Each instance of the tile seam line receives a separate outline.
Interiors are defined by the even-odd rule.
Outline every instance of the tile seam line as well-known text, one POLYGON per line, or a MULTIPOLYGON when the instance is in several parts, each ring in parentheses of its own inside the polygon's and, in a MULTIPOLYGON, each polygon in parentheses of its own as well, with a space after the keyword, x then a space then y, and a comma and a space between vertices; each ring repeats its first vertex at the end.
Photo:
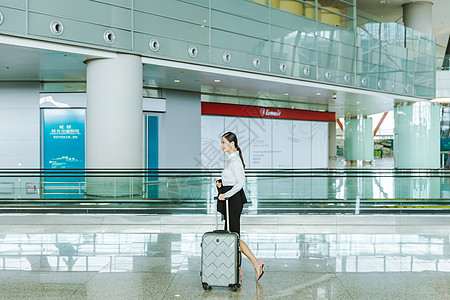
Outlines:
MULTIPOLYGON (((86 288, 86 285, 92 280, 103 270, 109 265, 117 259, 118 256, 119 258, 119 254, 115 255, 114 254, 112 261, 105 264, 101 269, 97 271, 92 271, 95 272, 95 275, 94 275, 84 283, 80 286, 81 287, 77 289, 66 299, 72 299, 82 288, 86 288)), ((130 243, 125 249, 128 250, 131 248, 132 244, 133 243, 137 240, 133 239, 130 243)))
MULTIPOLYGON (((161 299, 164 299, 169 296, 168 294, 169 290, 173 283, 175 279, 175 278, 180 270, 181 266, 187 258, 189 251, 191 251, 192 248, 195 242, 196 242, 195 237, 194 238, 190 245, 189 249, 186 253, 186 254, 181 263, 180 266, 177 271, 174 275, 169 285, 167 285, 167 289, 165 290, 164 294, 161 299)), ((196 236, 202 233, 200 231, 201 229, 203 224, 199 224, 198 230, 197 231, 195 235, 196 236)))
POLYGON ((350 292, 341 280, 339 275, 338 275, 336 271, 328 262, 326 257, 321 254, 321 258, 325 260, 326 264, 328 267, 332 272, 335 276, 336 278, 347 293, 347 297, 348 296, 353 300, 352 294, 350 292))

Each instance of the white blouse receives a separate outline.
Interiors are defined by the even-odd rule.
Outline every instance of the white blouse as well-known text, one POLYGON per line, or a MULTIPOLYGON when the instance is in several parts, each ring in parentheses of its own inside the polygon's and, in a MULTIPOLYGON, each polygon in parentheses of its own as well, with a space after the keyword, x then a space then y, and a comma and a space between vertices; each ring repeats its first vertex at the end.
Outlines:
POLYGON ((222 186, 233 186, 229 191, 225 193, 225 197, 229 198, 233 196, 245 186, 245 174, 243 165, 239 155, 238 150, 229 155, 229 157, 226 163, 222 173, 222 186))

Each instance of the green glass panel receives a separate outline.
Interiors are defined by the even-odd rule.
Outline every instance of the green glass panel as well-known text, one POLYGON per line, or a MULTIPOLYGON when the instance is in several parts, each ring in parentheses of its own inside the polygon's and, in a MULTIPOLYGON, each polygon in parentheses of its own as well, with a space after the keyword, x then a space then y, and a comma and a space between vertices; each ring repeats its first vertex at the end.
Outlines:
POLYGON ((248 70, 262 72, 269 72, 269 61, 268 57, 255 55, 253 54, 236 51, 231 50, 226 48, 218 48, 212 47, 212 53, 211 62, 214 64, 248 70), (229 63, 225 63, 223 57, 225 52, 230 53, 231 59, 229 63), (256 56, 260 62, 260 68, 254 68, 253 61, 256 56))
POLYGON ((213 28, 215 28, 240 34, 262 39, 269 39, 269 25, 258 21, 254 21, 247 18, 236 16, 218 11, 212 11, 212 24, 213 28))
POLYGON ((35 13, 29 13, 29 31, 30 35, 34 35, 47 37, 64 40, 73 41, 89 44, 92 44, 104 47, 108 47, 131 50, 131 32, 118 29, 111 29, 112 30, 115 35, 115 42, 110 45, 105 42, 104 37, 105 31, 111 28, 104 26, 102 26, 75 21, 63 18, 57 18, 64 25, 64 30, 62 34, 58 36, 52 34, 50 30, 50 24, 55 18, 52 16, 42 15, 35 13))
POLYGON ((340 30, 336 31, 337 40, 341 43, 342 43, 353 46, 355 43, 355 35, 353 31, 343 30, 340 30))
POLYGON ((275 26, 271 26, 271 35, 272 41, 284 44, 299 46, 304 47, 302 48, 316 49, 316 38, 314 33, 310 33, 304 32, 297 30, 286 29, 281 27, 275 26))
MULTIPOLYGON (((202 25, 209 25, 209 8, 204 7, 176 0, 134 0, 134 6, 136 10, 140 10, 146 12, 166 18, 169 17, 181 21, 186 21, 202 25)), ((152 16, 147 16, 150 18, 152 16)))
POLYGON ((337 59, 338 64, 337 69, 346 73, 353 73, 354 65, 354 60, 345 58, 339 56, 337 59))
POLYGON ((221 10, 221 11, 240 16, 263 22, 268 22, 269 18, 269 7, 264 5, 259 4, 251 1, 235 0, 212 0, 211 5, 213 10, 221 10))
POLYGON ((49 15, 53 15, 56 17, 64 17, 74 19, 83 22, 87 22, 114 27, 119 27, 122 29, 131 29, 131 11, 132 10, 94 1, 80 0, 66 0, 62 1, 44 0, 29 0, 29 9, 35 12, 40 12, 49 15))
POLYGON ((209 2, 211 1, 207 0, 184 0, 184 2, 185 2, 201 5, 209 7, 209 2))
POLYGON ((133 0, 98 0, 96 1, 103 2, 116 5, 123 6, 130 8, 132 7, 132 4, 133 0))
POLYGON ((352 46, 346 44, 340 43, 338 45, 339 48, 339 52, 338 50, 339 55, 345 57, 345 58, 354 59, 355 57, 355 48, 352 46))
POLYGON ((269 48, 269 41, 244 36, 232 33, 214 29, 212 29, 212 44, 214 47, 226 49, 235 50, 239 52, 245 52, 257 55, 269 56, 270 49, 269 48))
POLYGON ((171 58, 180 59, 185 61, 198 62, 209 63, 209 46, 182 41, 177 40, 170 38, 144 34, 139 33, 135 33, 134 37, 134 41, 135 51, 146 54, 147 55, 167 58, 171 58), (155 52, 150 50, 149 43, 152 38, 156 38, 159 43, 159 50, 155 52), (189 56, 189 47, 194 45, 197 49, 197 56, 193 58, 189 56))
POLYGON ((277 59, 271 59, 271 73, 298 78, 302 78, 316 80, 316 67, 312 65, 288 61, 277 59), (286 65, 286 72, 281 71, 280 66, 282 63, 286 65), (308 71, 305 75, 306 68, 308 71))
POLYGON ((272 58, 276 58, 285 60, 294 61, 295 59, 295 55, 296 47, 295 47, 291 45, 278 43, 276 42, 272 42, 272 46, 271 53, 272 58))
POLYGON ((335 82, 340 84, 353 86, 354 84, 354 80, 355 80, 352 72, 350 71, 336 70, 335 73, 335 82))
POLYGON ((317 64, 317 52, 312 50, 306 49, 300 47, 296 47, 289 45, 272 42, 272 58, 276 58, 283 59, 288 61, 301 62, 309 64, 317 64))
POLYGON ((319 67, 317 77, 319 81, 328 82, 335 82, 336 80, 336 70, 332 68, 324 67, 319 67), (326 77, 327 72, 329 74, 329 78, 326 77))
POLYGON ((440 118, 439 114, 440 110, 438 105, 429 105, 429 103, 418 103, 411 105, 399 106, 394 109, 395 133, 396 138, 394 148, 398 150, 394 152, 395 166, 399 168, 439 168, 440 164, 439 160, 440 158, 440 118))
POLYGON ((205 44, 209 44, 209 28, 206 26, 189 23, 177 20, 169 19, 165 17, 147 14, 148 13, 135 12, 134 23, 135 21, 135 31, 161 36, 179 39, 205 44))
POLYGON ((327 54, 318 52, 318 65, 322 67, 333 69, 337 69, 338 63, 337 56, 327 54))
POLYGON ((41 81, 41 92, 44 93, 85 93, 86 91, 86 82, 53 82, 41 81))
POLYGON ((26 34, 26 15, 25 11, 14 9, 2 7, 0 5, 0 11, 3 15, 3 21, 1 25, 0 23, 0 30, 6 32, 25 34, 26 34))
POLYGON ((332 52, 332 41, 329 39, 325 38, 321 36, 318 36, 316 39, 316 50, 323 53, 328 53, 332 52))
POLYGON ((26 0, 0 0, 0 6, 4 6, 12 8, 26 9, 26 0))
POLYGON ((295 61, 301 62, 309 64, 317 64, 318 59, 317 56, 317 52, 315 51, 299 47, 297 47, 296 50, 297 53, 295 61))

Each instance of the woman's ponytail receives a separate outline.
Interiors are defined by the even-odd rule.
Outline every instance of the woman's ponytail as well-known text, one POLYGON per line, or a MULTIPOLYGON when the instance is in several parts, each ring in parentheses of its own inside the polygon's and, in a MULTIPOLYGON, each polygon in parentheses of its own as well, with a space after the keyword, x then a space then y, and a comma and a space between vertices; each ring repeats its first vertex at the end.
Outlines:
POLYGON ((242 152, 239 146, 236 147, 239 152, 239 155, 243 165, 243 166, 245 170, 245 164, 243 158, 242 152))

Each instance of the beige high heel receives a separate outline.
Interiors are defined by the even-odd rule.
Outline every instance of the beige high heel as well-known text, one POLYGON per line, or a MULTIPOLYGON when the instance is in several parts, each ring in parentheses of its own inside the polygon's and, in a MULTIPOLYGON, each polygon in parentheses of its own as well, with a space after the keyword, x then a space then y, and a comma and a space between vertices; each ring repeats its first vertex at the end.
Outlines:
POLYGON ((264 269, 263 269, 265 265, 268 266, 263 260, 258 260, 257 263, 261 268, 261 273, 257 276, 256 281, 257 283, 258 281, 262 276, 264 273, 264 269))

